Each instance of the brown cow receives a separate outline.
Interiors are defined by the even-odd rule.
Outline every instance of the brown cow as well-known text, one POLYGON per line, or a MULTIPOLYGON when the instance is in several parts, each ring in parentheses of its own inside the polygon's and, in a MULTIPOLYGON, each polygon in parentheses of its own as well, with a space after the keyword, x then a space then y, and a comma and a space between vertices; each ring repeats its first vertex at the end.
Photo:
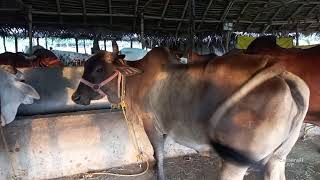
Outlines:
POLYGON ((34 55, 30 57, 25 56, 23 53, 17 53, 7 52, 0 54, 0 64, 6 65, 10 65, 14 67, 63 67, 63 65, 57 57, 50 51, 46 49, 40 49, 36 50, 34 55))
POLYGON ((285 179, 285 160, 298 138, 300 129, 308 107, 309 91, 305 83, 295 75, 284 71, 277 64, 273 65, 268 63, 268 59, 261 60, 262 56, 235 55, 219 57, 214 61, 201 62, 194 64, 187 64, 165 65, 174 58, 166 48, 153 48, 141 61, 129 62, 127 66, 121 63, 119 55, 103 51, 89 58, 84 65, 84 72, 81 82, 76 91, 72 96, 72 100, 78 104, 87 105, 93 100, 100 99, 107 95, 110 103, 119 103, 117 75, 121 74, 126 77, 126 92, 124 100, 129 121, 137 122, 141 119, 146 132, 154 148, 158 171, 158 179, 165 179, 163 168, 163 158, 164 142, 167 135, 172 137, 176 142, 201 152, 207 152, 212 147, 207 144, 212 145, 224 160, 220 179, 225 180, 242 179, 249 166, 255 163, 266 164, 265 179, 276 180, 285 179))
POLYGON ((310 89, 310 94, 311 96, 310 101, 310 105, 307 116, 305 122, 314 124, 320 127, 320 73, 319 69, 320 65, 320 46, 316 46, 312 48, 306 49, 299 49, 295 48, 287 49, 281 47, 276 44, 276 37, 272 36, 263 36, 256 39, 251 43, 246 51, 247 54, 255 54, 270 55, 276 57, 274 60, 281 62, 285 66, 287 70, 295 74, 303 79, 308 85, 310 89))

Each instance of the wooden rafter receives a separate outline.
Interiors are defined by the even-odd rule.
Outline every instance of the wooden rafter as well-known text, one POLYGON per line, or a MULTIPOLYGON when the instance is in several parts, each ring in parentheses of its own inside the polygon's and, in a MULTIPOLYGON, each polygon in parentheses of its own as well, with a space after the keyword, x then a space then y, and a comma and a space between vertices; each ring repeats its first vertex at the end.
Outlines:
MULTIPOLYGON (((317 9, 319 5, 315 5, 315 6, 311 8, 311 9, 306 16, 306 17, 310 17, 311 15, 315 10, 316 9, 317 9)), ((305 29, 306 30, 308 30, 313 24, 314 23, 310 23, 305 29)))
POLYGON ((134 15, 135 17, 133 23, 133 31, 136 31, 136 26, 137 16, 138 10, 139 0, 136 0, 135 5, 134 15))
MULTIPOLYGON (((270 20, 270 22, 272 22, 274 19, 280 12, 283 8, 284 7, 282 7, 278 8, 278 9, 273 15, 270 20)), ((271 23, 268 23, 264 28, 262 32, 263 33, 264 33, 270 28, 271 24, 271 23)))
MULTIPOLYGON (((109 14, 112 14, 112 2, 111 1, 113 0, 108 0, 109 14)), ((110 16, 110 25, 112 25, 112 16, 110 16)))
POLYGON ((235 1, 236 0, 230 0, 228 3, 228 4, 223 13, 220 19, 221 22, 224 22, 226 17, 227 17, 227 16, 235 1))
POLYGON ((163 10, 161 16, 161 18, 158 23, 158 27, 160 27, 162 19, 163 19, 165 14, 170 1, 171 0, 166 0, 166 2, 163 10))
POLYGON ((17 4, 22 8, 26 8, 27 6, 27 4, 26 6, 22 0, 16 0, 17 4))
MULTIPOLYGON (((83 16, 83 20, 86 25, 87 21, 87 17, 86 6, 86 0, 82 0, 82 5, 83 11, 82 12, 83 16)), ((61 13, 62 12, 58 13, 61 14, 61 13)))
MULTIPOLYGON (((288 22, 292 20, 301 10, 303 8, 304 4, 300 4, 302 5, 298 5, 300 6, 289 16, 287 20, 288 22)), ((281 29, 285 26, 283 25, 279 28, 281 29)))
MULTIPOLYGON (((181 19, 184 19, 186 12, 187 8, 188 10, 188 5, 189 1, 187 0, 185 2, 185 3, 183 11, 181 17, 181 19)), ((177 36, 182 24, 182 22, 181 20, 178 24, 175 34, 176 38, 177 36)))
POLYGON ((238 15, 237 22, 235 22, 234 27, 234 29, 236 29, 239 21, 240 21, 241 17, 243 16, 247 9, 250 5, 250 2, 247 2, 241 11, 238 15))
POLYGON ((268 7, 271 1, 272 0, 268 0, 268 2, 264 4, 263 9, 257 14, 253 20, 253 23, 249 24, 250 25, 246 28, 247 32, 251 27, 253 25, 254 25, 257 20, 264 11, 265 8, 268 7))
POLYGON ((56 0, 57 11, 58 13, 59 18, 59 22, 62 23, 62 17, 60 13, 61 13, 61 11, 60 0, 56 0))
MULTIPOLYGON (((111 17, 109 16, 116 17, 132 17, 130 18, 136 17, 132 14, 117 14, 97 13, 88 13, 85 15, 95 17, 93 16, 106 17, 111 17)), ((212 19, 207 19, 203 20, 199 19, 195 19, 194 22, 198 23, 202 22, 209 23, 221 23, 221 21, 220 20, 212 19)), ((57 12, 38 11, 34 10, 33 12, 32 10, 32 14, 45 15, 58 15, 57 12)), ((168 21, 189 22, 189 19, 185 18, 170 18, 164 17, 163 20, 168 21)), ((310 19, 300 20, 296 21, 302 24, 310 23, 314 23, 318 22, 318 18, 308 18, 310 19)), ((288 24, 288 20, 278 20, 276 21, 272 21, 271 24, 273 25, 277 25, 288 24)), ((61 15, 66 16, 81 16, 84 14, 80 13, 69 13, 61 12, 61 15)), ((236 22, 248 24, 252 24, 254 22, 250 20, 238 20, 240 21, 234 20, 229 21, 234 23, 236 22)), ((161 18, 162 17, 149 15, 144 15, 144 18, 147 19, 160 20, 161 18)), ((268 21, 257 21, 254 23, 259 24, 267 24, 270 22, 268 21)))
POLYGON ((210 1, 207 6, 207 7, 204 12, 202 16, 201 21, 197 28, 197 30, 199 30, 204 21, 205 18, 212 5, 214 2, 214 0, 210 0, 210 1))
POLYGON ((143 11, 144 10, 151 4, 153 0, 148 0, 143 7, 143 11))

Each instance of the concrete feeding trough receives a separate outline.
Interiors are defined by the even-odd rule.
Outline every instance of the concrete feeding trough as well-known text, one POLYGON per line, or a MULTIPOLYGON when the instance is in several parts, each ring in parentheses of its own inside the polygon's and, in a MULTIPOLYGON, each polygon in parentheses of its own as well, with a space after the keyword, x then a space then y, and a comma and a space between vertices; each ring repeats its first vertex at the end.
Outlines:
MULTIPOLYGON (((24 179, 48 179, 55 178, 93 171, 101 170, 133 164, 137 164, 137 152, 129 137, 128 128, 124 119, 121 111, 115 112, 111 112, 110 105, 106 99, 94 101, 88 106, 82 106, 74 104, 70 97, 78 85, 83 71, 83 67, 68 67, 64 68, 54 68, 46 69, 36 68, 30 69, 28 68, 20 70, 25 73, 25 81, 36 89, 42 98, 33 104, 28 106, 20 106, 17 119, 4 128, 4 134, 9 147, 7 152, 4 142, 0 141, 0 179, 9 179, 14 175, 24 179)), ((143 150, 148 160, 153 160, 153 149, 144 131, 141 123, 135 123, 134 127, 140 146, 143 150)), ((174 156, 180 151, 182 152, 184 148, 177 146, 174 150, 170 150, 171 155, 174 156)), ((144 170, 138 167, 136 173, 144 170)))

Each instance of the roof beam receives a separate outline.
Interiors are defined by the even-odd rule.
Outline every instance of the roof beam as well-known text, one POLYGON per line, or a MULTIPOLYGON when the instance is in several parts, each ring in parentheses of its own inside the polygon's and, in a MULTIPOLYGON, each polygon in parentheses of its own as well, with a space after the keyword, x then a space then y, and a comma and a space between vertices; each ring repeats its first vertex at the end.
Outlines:
MULTIPOLYGON (((289 16, 287 20, 288 22, 294 18, 292 17, 294 17, 300 12, 304 5, 305 4, 300 4, 302 5, 298 5, 300 6, 289 16)), ((283 25, 279 28, 281 29, 285 26, 283 25)))
POLYGON ((170 1, 171 0, 166 0, 166 2, 163 10, 161 16, 161 18, 158 23, 158 27, 160 27, 162 19, 163 19, 167 9, 168 5, 170 1))
MULTIPOLYGON (((270 20, 270 22, 272 22, 274 19, 280 12, 283 8, 284 7, 282 7, 278 8, 278 9, 273 15, 270 20)), ((263 33, 264 33, 271 27, 271 23, 267 23, 269 24, 267 25, 266 25, 262 32, 263 33)))
POLYGON ((21 8, 27 8, 27 4, 26 6, 22 0, 15 0, 21 8))
POLYGON ((227 16, 235 1, 236 0, 230 0, 228 3, 228 4, 223 13, 220 19, 221 22, 225 22, 224 21, 227 16))
MULTIPOLYGON (((183 11, 180 19, 184 19, 186 12, 187 8, 188 10, 188 5, 189 1, 187 0, 185 2, 185 3, 183 11)), ((182 24, 182 22, 181 20, 178 24, 175 35, 177 38, 177 36, 182 24)))
MULTIPOLYGON (((87 0, 82 0, 83 14, 83 20, 86 25, 87 22, 87 17, 86 8, 85 1, 87 0)), ((61 13, 62 12, 58 13, 61 14, 61 13)))
MULTIPOLYGON (((136 17, 132 14, 116 14, 98 13, 88 13, 85 15, 89 16, 93 16, 108 17, 112 16, 113 17, 129 17, 133 18, 136 17)), ((297 22, 300 24, 317 23, 318 21, 318 19, 314 18, 312 19, 298 20, 297 22)), ((52 15, 58 15, 58 13, 56 12, 38 11, 34 10, 33 9, 32 14, 52 15)), ((164 17, 163 20, 169 21, 188 22, 191 20, 184 18, 168 18, 164 17)), ((201 23, 199 22, 212 23, 219 23, 222 21, 213 19, 212 20, 206 19, 208 20, 195 19, 194 22, 201 23)), ((61 15, 66 16, 81 16, 84 14, 80 13, 69 13, 61 12, 61 15)), ((272 21, 271 24, 273 25, 277 25, 288 24, 288 21, 272 21)), ((157 16, 144 15, 144 17, 145 19, 149 19, 160 20, 161 17, 157 16)), ((239 20, 239 23, 251 24, 254 21, 246 20, 239 20)), ((257 21, 254 23, 259 24, 266 24, 270 22, 266 21, 257 21)), ((232 22, 234 23, 238 21, 237 20, 233 20, 229 22, 232 22)))
POLYGON ((197 30, 199 30, 204 21, 204 20, 206 16, 214 1, 215 0, 210 0, 210 2, 208 4, 206 9, 205 10, 201 19, 201 21, 197 28, 197 30))
POLYGON ((311 9, 306 16, 306 17, 310 17, 313 12, 319 5, 316 5, 312 8, 311 9))
POLYGON ((59 14, 61 13, 60 0, 56 0, 57 11, 58 13, 60 25, 62 22, 62 16, 59 14))
POLYGON ((234 29, 236 29, 236 27, 238 24, 238 22, 241 18, 249 6, 250 4, 250 2, 247 2, 239 14, 237 18, 237 21, 234 25, 234 29))
POLYGON ((147 1, 143 7, 143 10, 147 8, 152 2, 154 0, 150 0, 148 1, 147 1))
MULTIPOLYGON (((112 14, 112 2, 111 1, 113 0, 108 0, 109 14, 112 14)), ((109 20, 110 18, 110 25, 112 25, 112 16, 110 16, 109 20)))
MULTIPOLYGON (((310 17, 312 13, 313 13, 315 9, 318 9, 316 8, 320 5, 317 5, 311 8, 311 9, 306 16, 306 17, 310 17)), ((305 29, 306 30, 308 30, 313 24, 314 23, 310 23, 305 29)))
MULTIPOLYGON (((134 16, 137 17, 138 10, 139 0, 136 0, 135 5, 134 16)), ((136 20, 138 19, 134 18, 133 25, 133 31, 135 31, 136 27, 136 20)))
POLYGON ((264 9, 269 6, 269 5, 271 1, 272 0, 268 0, 268 2, 264 4, 263 9, 257 14, 253 20, 253 23, 249 24, 250 25, 246 28, 247 32, 251 27, 251 26, 255 24, 255 23, 262 13, 263 11, 264 13, 264 9))

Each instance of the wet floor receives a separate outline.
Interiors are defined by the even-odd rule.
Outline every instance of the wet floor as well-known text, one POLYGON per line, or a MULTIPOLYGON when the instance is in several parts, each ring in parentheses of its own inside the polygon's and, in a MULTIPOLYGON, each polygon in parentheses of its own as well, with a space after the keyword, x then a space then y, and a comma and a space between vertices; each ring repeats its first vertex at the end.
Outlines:
MULTIPOLYGON (((306 139, 303 141, 299 140, 288 157, 286 165, 286 176, 287 180, 320 180, 320 136, 315 136, 315 137, 306 139)), ((209 158, 200 156, 196 154, 193 154, 180 157, 165 159, 165 167, 166 179, 171 180, 214 180, 218 179, 219 167, 219 158, 216 154, 209 158)), ((121 177, 106 175, 101 172, 97 174, 82 174, 71 177, 63 178, 59 178, 59 180, 72 180, 77 179, 100 180, 152 180, 156 179, 155 172, 153 169, 154 162, 151 168, 146 174, 138 177, 121 177)), ((108 172, 133 173, 140 169, 138 166, 134 165, 133 166, 129 166, 108 170, 108 172)), ((245 180, 256 180, 263 179, 262 173, 257 170, 255 170, 245 177, 245 180)))

